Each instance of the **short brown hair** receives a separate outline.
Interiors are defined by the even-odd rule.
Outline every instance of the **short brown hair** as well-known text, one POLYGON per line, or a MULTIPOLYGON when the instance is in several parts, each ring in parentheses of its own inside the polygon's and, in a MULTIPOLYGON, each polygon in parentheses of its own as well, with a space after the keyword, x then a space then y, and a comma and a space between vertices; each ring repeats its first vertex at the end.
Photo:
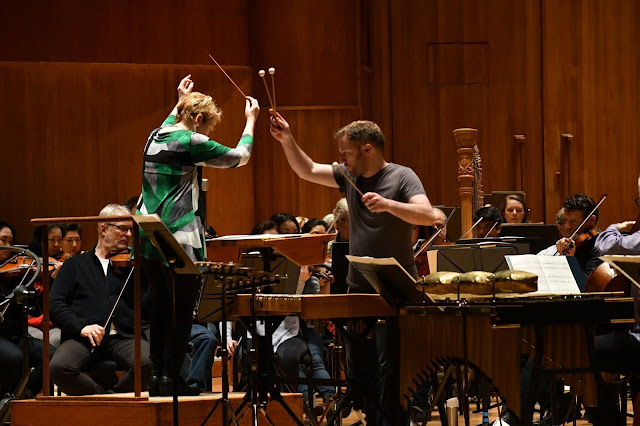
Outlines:
POLYGON ((345 136, 352 142, 356 142, 360 144, 369 143, 381 149, 384 149, 385 140, 384 136, 379 126, 375 123, 370 121, 361 120, 359 121, 355 121, 345 126, 336 132, 334 136, 335 139, 339 139, 345 136))
POLYGON ((216 125, 221 121, 222 113, 221 109, 217 106, 211 96, 206 95, 199 92, 192 92, 182 98, 177 105, 177 122, 185 122, 189 117, 193 118, 199 114, 203 114, 203 121, 213 120, 216 125))

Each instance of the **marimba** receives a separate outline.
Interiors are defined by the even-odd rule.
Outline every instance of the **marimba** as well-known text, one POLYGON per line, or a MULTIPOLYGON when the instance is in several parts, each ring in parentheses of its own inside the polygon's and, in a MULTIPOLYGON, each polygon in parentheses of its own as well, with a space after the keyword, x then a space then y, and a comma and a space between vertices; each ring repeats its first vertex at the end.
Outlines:
MULTIPOLYGON (((508 402, 509 408, 520 415, 520 354, 538 355, 545 366, 564 378, 582 396, 586 406, 595 405, 596 391, 590 356, 593 347, 594 327, 601 325, 633 322, 633 299, 610 294, 533 297, 470 301, 443 301, 407 306, 399 310, 391 307, 379 295, 361 294, 335 295, 256 295, 255 305, 257 317, 280 316, 298 314, 302 319, 384 317, 397 315, 400 338, 400 391, 406 394, 423 369, 441 366, 443 360, 464 360, 484 373, 501 396, 508 402)), ((235 301, 235 315, 247 317, 251 315, 250 295, 237 295, 235 301)))

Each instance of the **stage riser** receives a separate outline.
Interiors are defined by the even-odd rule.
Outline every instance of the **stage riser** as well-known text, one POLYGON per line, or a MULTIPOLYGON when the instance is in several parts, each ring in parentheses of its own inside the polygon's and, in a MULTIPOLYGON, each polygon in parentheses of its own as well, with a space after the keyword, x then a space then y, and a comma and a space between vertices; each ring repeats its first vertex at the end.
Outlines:
MULTIPOLYGON (((59 397, 54 399, 40 400, 25 400, 15 402, 11 409, 12 425, 62 425, 86 424, 91 426, 108 425, 133 425, 142 426, 173 425, 173 411, 171 398, 152 398, 142 401, 110 401, 106 395, 103 399, 88 399, 59 397)), ((179 402, 179 425, 201 425, 218 398, 215 393, 202 396, 181 398, 179 402)), ((267 413, 275 425, 296 425, 277 401, 270 401, 267 407, 267 413)), ((284 399, 298 418, 302 418, 302 394, 283 394, 284 399)), ((222 408, 220 406, 206 425, 222 425, 222 408)), ((236 407, 241 403, 243 394, 232 394, 230 398, 232 406, 236 407)), ((248 426, 251 424, 251 413, 247 412, 240 424, 248 426)), ((268 424, 262 415, 259 415, 259 424, 264 425, 268 424)))

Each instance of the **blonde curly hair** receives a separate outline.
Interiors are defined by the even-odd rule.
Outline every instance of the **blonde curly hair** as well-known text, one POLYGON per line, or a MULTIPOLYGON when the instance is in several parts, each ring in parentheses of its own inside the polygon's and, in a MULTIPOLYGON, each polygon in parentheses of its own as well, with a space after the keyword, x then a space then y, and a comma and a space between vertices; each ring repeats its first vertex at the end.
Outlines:
POLYGON ((212 97, 199 92, 192 92, 182 98, 177 105, 177 122, 185 122, 189 119, 193 119, 199 114, 203 114, 203 124, 210 120, 214 120, 214 125, 217 125, 221 121, 222 115, 222 111, 216 104, 212 97))

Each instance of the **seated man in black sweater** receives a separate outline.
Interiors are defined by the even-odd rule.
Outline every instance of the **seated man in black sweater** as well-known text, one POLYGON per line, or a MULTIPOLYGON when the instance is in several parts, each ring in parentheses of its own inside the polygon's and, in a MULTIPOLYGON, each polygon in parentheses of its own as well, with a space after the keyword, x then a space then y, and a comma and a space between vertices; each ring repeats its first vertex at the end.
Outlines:
MULTIPOLYGON (((109 262, 110 257, 129 247, 132 236, 132 220, 100 222, 98 228, 99 239, 94 250, 72 257, 64 263, 51 290, 50 305, 51 319, 61 330, 61 345, 51 361, 50 369, 53 382, 68 395, 98 394, 108 392, 129 392, 134 390, 134 371, 133 276, 127 280, 129 272, 117 271, 109 262), (112 359, 126 372, 112 389, 104 389, 84 373, 90 364, 104 359, 112 359), (122 288, 126 283, 126 288, 109 323, 103 327, 122 288)), ((143 389, 150 373, 149 343, 143 338, 141 348, 143 389)), ((130 214, 129 210, 118 204, 111 204, 102 209, 99 216, 122 216, 130 214)), ((150 306, 149 292, 143 282, 143 317, 146 307, 150 306)))

